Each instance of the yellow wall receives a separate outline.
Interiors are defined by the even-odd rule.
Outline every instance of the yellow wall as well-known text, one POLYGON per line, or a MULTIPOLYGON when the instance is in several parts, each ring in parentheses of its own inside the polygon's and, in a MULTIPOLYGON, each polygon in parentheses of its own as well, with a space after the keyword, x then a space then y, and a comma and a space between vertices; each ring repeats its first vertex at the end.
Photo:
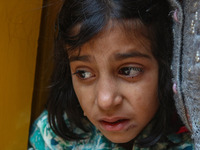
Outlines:
POLYGON ((39 34, 42 0, 1 0, 0 3, 0 67, 0 149, 5 150, 20 150, 27 149, 28 134, 30 118, 32 98, 35 70, 36 59, 37 49, 38 43, 37 42, 39 34))
POLYGON ((40 34, 38 44, 39 42, 38 46, 37 63, 36 68, 35 83, 33 95, 32 110, 32 122, 37 118, 44 109, 46 105, 47 100, 49 91, 49 83, 53 67, 54 57, 53 58, 54 46, 54 38, 56 34, 55 29, 55 24, 56 18, 60 9, 61 9, 63 1, 59 0, 45 0, 42 5, 47 6, 42 9, 42 17, 41 21, 40 34))

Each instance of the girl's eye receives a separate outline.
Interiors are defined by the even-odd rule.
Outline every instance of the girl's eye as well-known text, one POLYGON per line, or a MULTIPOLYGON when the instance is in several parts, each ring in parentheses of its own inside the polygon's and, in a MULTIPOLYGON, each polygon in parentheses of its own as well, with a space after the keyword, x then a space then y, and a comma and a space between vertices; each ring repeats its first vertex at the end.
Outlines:
POLYGON ((138 76, 142 71, 143 73, 143 69, 138 67, 124 67, 120 69, 118 73, 121 75, 129 77, 133 77, 131 78, 138 76))
POLYGON ((90 78, 94 76, 95 75, 91 73, 91 72, 83 70, 78 70, 74 73, 72 74, 75 75, 81 79, 86 79, 90 78))

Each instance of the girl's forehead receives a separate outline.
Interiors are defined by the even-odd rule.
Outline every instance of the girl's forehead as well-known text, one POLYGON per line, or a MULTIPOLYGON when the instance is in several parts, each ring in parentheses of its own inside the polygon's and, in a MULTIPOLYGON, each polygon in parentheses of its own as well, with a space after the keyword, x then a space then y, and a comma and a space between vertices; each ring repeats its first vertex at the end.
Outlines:
MULTIPOLYGON (((80 54, 80 51, 83 46, 84 48, 84 45, 88 45, 92 46, 95 42, 96 45, 98 41, 100 41, 99 39, 101 39, 101 41, 107 38, 105 38, 111 35, 115 36, 117 38, 121 37, 121 39, 125 40, 128 42, 133 41, 131 42, 138 43, 145 47, 151 47, 151 40, 149 36, 149 32, 146 26, 138 19, 135 20, 125 20, 121 21, 115 20, 110 20, 108 24, 97 34, 88 41, 79 47, 69 53, 69 55, 78 54, 80 54), (119 36, 116 36, 117 35, 119 36)), ((77 30, 81 29, 81 25, 79 24, 74 30, 74 31, 78 32, 77 30)))
POLYGON ((140 53, 151 55, 152 55, 151 50, 151 41, 141 34, 135 32, 129 31, 121 26, 116 25, 109 28, 107 28, 101 32, 101 33, 94 37, 89 41, 84 44, 69 54, 69 58, 74 57, 72 56, 89 55, 96 55, 104 53, 107 56, 111 56, 117 53, 121 54, 122 53, 130 53, 131 50, 134 50, 140 53))
POLYGON ((120 33, 128 38, 134 38, 139 36, 143 36, 147 37, 148 33, 149 35, 148 27, 144 25, 140 19, 135 19, 127 20, 129 19, 123 20, 125 19, 122 19, 118 20, 109 20, 109 21, 105 26, 94 38, 97 37, 97 38, 102 36, 100 35, 104 35, 111 32, 122 32, 120 33))
MULTIPOLYGON (((147 36, 149 33, 148 27, 144 25, 144 24, 140 19, 136 18, 137 19, 110 19, 98 33, 93 36, 92 39, 99 37, 103 34, 107 32, 111 32, 117 28, 118 28, 124 32, 124 33, 128 35, 125 36, 131 35, 132 38, 134 34, 137 35, 142 35, 147 36)), ((71 29, 70 36, 75 36, 82 32, 80 31, 85 29, 82 29, 83 24, 82 23, 78 23, 72 28, 71 29)))

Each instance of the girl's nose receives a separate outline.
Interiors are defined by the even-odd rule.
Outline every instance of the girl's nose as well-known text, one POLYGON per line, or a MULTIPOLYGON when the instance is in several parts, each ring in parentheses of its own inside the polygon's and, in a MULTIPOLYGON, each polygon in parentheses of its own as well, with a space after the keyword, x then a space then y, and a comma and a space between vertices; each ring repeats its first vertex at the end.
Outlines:
POLYGON ((96 99, 98 107, 100 107, 100 109, 105 110, 111 110, 117 106, 121 104, 123 99, 121 95, 117 84, 115 80, 113 79, 100 79, 97 84, 98 84, 96 90, 97 95, 96 99))

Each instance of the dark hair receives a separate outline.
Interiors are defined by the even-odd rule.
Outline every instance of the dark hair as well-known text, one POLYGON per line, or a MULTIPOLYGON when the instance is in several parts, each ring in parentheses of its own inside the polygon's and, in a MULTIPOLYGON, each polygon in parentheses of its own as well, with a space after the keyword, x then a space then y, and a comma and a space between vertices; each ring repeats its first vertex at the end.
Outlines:
POLYGON ((139 19, 148 31, 148 34, 152 43, 152 52, 159 65, 159 76, 158 95, 160 103, 159 109, 155 117, 155 124, 150 135, 147 138, 139 140, 139 145, 144 146, 152 146, 162 138, 169 131, 172 116, 174 111, 173 96, 171 88, 171 73, 170 68, 172 53, 171 17, 169 15, 170 7, 167 0, 65 0, 59 14, 57 25, 58 29, 58 34, 55 43, 55 62, 54 71, 52 77, 52 81, 51 90, 47 106, 49 123, 54 132, 61 137, 68 140, 76 139, 80 139, 79 135, 75 134, 70 127, 66 124, 63 116, 66 113, 70 122, 86 132, 89 131, 88 130, 81 121, 84 116, 73 88, 68 57, 68 52, 73 50, 81 46, 99 33, 107 25, 110 20, 115 20, 118 22, 122 22, 125 20, 134 20, 139 19), (79 27, 78 31, 75 31, 75 27, 79 27))

